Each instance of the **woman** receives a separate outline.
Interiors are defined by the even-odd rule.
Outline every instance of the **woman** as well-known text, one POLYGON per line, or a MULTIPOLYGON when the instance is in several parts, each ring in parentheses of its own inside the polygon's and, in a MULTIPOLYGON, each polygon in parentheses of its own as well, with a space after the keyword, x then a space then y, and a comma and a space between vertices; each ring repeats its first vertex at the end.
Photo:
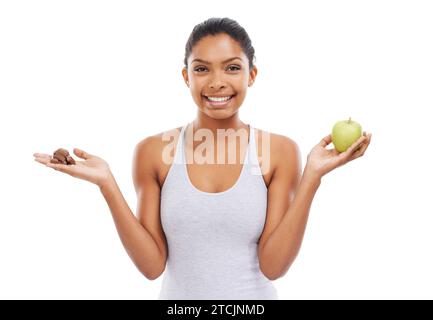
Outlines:
POLYGON ((82 159, 74 165, 52 164, 50 155, 34 154, 36 161, 56 170, 98 185, 110 209, 120 238, 128 254, 145 277, 152 280, 165 273, 159 299, 279 299, 271 280, 282 277, 287 271, 297 255, 301 245, 312 201, 324 175, 336 168, 363 155, 371 140, 371 134, 364 133, 347 151, 341 153, 324 148, 332 141, 330 135, 323 138, 310 152, 302 175, 299 147, 290 138, 256 129, 240 120, 238 112, 245 98, 248 87, 253 85, 258 70, 253 63, 254 49, 246 32, 235 20, 211 18, 195 27, 187 42, 182 75, 198 108, 196 117, 191 123, 175 129, 148 137, 138 143, 134 151, 133 176, 138 202, 137 219, 126 202, 105 160, 79 149, 74 149, 75 155, 82 159), (246 138, 238 144, 220 147, 227 137, 233 141, 240 131, 246 138), (239 160, 227 165, 225 152, 239 160), (199 134, 208 138, 204 150, 199 134), (200 158, 205 150, 205 161, 200 158))

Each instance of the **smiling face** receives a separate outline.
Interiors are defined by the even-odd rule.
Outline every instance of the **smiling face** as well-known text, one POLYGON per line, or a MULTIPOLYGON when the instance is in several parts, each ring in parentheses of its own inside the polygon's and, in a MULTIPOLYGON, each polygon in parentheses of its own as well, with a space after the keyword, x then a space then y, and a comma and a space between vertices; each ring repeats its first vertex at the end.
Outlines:
POLYGON ((182 72, 185 82, 190 89, 192 97, 200 110, 210 117, 216 119, 222 119, 230 117, 237 112, 245 99, 248 87, 253 84, 257 71, 255 66, 249 71, 249 61, 238 42, 225 33, 214 35, 210 35, 203 38, 195 44, 188 59, 188 69, 183 68, 182 72))

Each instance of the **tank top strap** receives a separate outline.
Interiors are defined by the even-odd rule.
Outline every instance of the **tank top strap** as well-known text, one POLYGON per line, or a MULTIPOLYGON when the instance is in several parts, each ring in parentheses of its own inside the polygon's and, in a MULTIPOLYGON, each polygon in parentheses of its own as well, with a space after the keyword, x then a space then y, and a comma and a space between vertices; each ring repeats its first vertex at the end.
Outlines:
POLYGON ((262 175, 261 169, 259 164, 257 151, 256 144, 256 136, 254 128, 250 125, 250 135, 249 142, 250 140, 249 147, 249 174, 254 175, 262 175))
POLYGON ((174 158, 174 164, 182 164, 184 163, 183 158, 183 150, 184 138, 184 134, 185 130, 188 125, 189 124, 185 124, 182 128, 179 135, 175 153, 174 158))

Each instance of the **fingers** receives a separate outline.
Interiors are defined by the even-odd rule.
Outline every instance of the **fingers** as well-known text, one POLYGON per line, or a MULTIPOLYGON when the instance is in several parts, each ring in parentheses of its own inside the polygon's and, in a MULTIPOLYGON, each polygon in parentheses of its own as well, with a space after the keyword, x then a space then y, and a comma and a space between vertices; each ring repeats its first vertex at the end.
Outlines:
POLYGON ((37 158, 44 158, 51 159, 51 156, 47 154, 39 153, 34 153, 33 156, 37 158))
POLYGON ((347 149, 348 153, 351 154, 357 150, 366 139, 366 137, 364 134, 347 149))
POLYGON ((363 155, 370 142, 372 133, 366 135, 366 132, 363 132, 363 135, 344 152, 340 153, 339 157, 344 159, 348 161, 355 159, 363 155))
POLYGON ((362 156, 363 156, 370 143, 372 134, 371 133, 366 135, 366 140, 356 149, 352 155, 351 160, 353 160, 362 156))
POLYGON ((75 165, 53 164, 55 163, 46 162, 46 166, 54 169, 58 171, 72 175, 73 175, 75 169, 75 165))
POLYGON ((37 162, 38 162, 42 164, 46 164, 50 162, 50 159, 40 158, 37 158, 33 159, 37 162))
POLYGON ((55 164, 50 162, 52 158, 50 155, 46 154, 35 153, 33 154, 35 158, 34 160, 40 163, 46 165, 44 166, 57 170, 55 171, 60 171, 69 174, 73 176, 76 169, 74 165, 55 164))
POLYGON ((88 158, 92 157, 92 155, 80 149, 76 148, 73 149, 75 155, 83 159, 90 159, 88 158))
POLYGON ((36 158, 34 160, 40 163, 44 164, 49 163, 52 157, 49 155, 47 154, 35 153, 32 155, 36 158))
POLYGON ((331 143, 332 141, 332 135, 330 134, 328 135, 327 136, 323 138, 319 144, 320 146, 325 147, 331 143))

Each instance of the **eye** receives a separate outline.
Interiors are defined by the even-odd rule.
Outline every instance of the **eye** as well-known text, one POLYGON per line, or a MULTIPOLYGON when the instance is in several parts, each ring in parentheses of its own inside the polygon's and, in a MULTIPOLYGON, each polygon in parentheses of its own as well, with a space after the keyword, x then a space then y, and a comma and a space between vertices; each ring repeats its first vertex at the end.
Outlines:
POLYGON ((227 68, 236 68, 234 70, 232 69, 231 71, 235 71, 240 70, 240 67, 236 65, 232 65, 227 68))
MULTIPOLYGON (((232 65, 227 68, 231 71, 237 71, 241 69, 239 66, 235 65, 232 65)), ((194 71, 199 72, 203 72, 199 70, 206 69, 206 67, 201 66, 199 67, 194 68, 194 71)))
POLYGON ((202 69, 207 69, 204 67, 197 67, 193 70, 199 72, 201 72, 197 70, 202 69))

